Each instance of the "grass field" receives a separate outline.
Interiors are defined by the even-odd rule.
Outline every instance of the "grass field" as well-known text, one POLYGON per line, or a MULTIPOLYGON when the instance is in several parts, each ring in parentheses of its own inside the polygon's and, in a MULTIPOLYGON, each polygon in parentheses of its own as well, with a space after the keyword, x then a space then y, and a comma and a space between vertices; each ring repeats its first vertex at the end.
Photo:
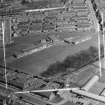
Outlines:
MULTIPOLYGON (((64 45, 54 46, 48 49, 41 51, 25 57, 12 61, 14 62, 8 63, 7 62, 7 66, 14 69, 18 69, 20 71, 26 72, 30 74, 34 74, 35 75, 40 73, 44 71, 45 71, 48 66, 49 65, 57 61, 61 61, 65 59, 68 55, 73 55, 78 52, 85 49, 89 48, 91 46, 97 46, 97 37, 93 36, 95 37, 90 40, 83 43, 79 44, 75 46, 66 45, 66 46, 64 45)), ((17 47, 15 45, 15 49, 14 47, 10 50, 6 51, 8 52, 13 53, 17 47)), ((25 41, 30 43, 31 40, 27 41, 29 40, 25 41)), ((77 35, 76 33, 74 37, 78 35, 78 33, 77 35)), ((17 44, 18 46, 20 45, 18 44, 17 44)))

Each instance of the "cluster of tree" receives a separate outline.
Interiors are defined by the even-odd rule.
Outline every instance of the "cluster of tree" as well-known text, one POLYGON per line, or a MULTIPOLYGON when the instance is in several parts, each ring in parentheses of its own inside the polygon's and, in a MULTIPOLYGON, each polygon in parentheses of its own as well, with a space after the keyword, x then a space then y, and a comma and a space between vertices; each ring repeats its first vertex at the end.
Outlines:
POLYGON ((60 2, 64 4, 68 2, 68 0, 60 0, 60 2))
POLYGON ((97 18, 100 25, 100 31, 103 31, 103 27, 102 18, 101 14, 98 8, 96 2, 95 4, 95 0, 91 0, 92 5, 95 12, 96 18, 97 18))
POLYGON ((46 8, 49 3, 51 0, 22 0, 21 3, 21 4, 26 6, 29 7, 36 9, 40 9, 38 8, 42 9, 40 8, 46 8))
POLYGON ((47 77, 52 76, 55 74, 62 73, 60 72, 65 72, 66 70, 65 66, 62 64, 64 63, 58 62, 55 63, 50 65, 47 70, 42 73, 41 72, 41 76, 47 77))
MULTIPOLYGON (((60 73, 68 72, 67 71, 67 69, 70 68, 72 69, 71 70, 72 73, 73 71, 74 70, 74 71, 79 69, 80 68, 89 64, 97 60, 98 60, 99 57, 98 50, 96 47, 92 47, 92 46, 86 50, 80 51, 81 52, 74 54, 76 55, 68 56, 67 56, 65 60, 61 62, 57 62, 53 64, 49 65, 48 69, 40 74, 42 75, 40 76, 49 77, 53 76, 60 73), (72 68, 74 68, 73 70, 72 68)), ((103 46, 101 46, 101 56, 103 56, 103 46)))

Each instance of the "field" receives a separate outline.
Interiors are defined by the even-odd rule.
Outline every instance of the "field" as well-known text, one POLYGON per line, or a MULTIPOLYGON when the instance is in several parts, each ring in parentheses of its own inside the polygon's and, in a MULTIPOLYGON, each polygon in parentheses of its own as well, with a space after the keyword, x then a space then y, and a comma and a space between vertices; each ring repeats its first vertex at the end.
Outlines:
POLYGON ((62 105, 77 105, 69 101, 64 104, 62 105))
MULTIPOLYGON (((97 38, 96 36, 91 34, 94 38, 93 38, 90 40, 83 43, 79 44, 75 46, 65 45, 54 46, 45 50, 41 51, 25 57, 19 59, 15 59, 9 63, 8 61, 7 66, 15 70, 18 69, 16 70, 22 71, 27 73, 36 75, 44 71, 45 71, 48 66, 49 65, 57 61, 61 61, 65 59, 68 55, 72 55, 82 50, 89 48, 91 46, 96 46, 97 48, 97 38)), ((18 46, 21 46, 20 42, 22 42, 24 40, 22 40, 19 42, 19 40, 16 46, 15 44, 15 47, 9 48, 7 50, 8 57, 12 55, 15 51, 16 52, 17 47, 19 51, 20 47, 18 46)), ((25 42, 27 43, 28 42, 30 43, 34 41, 34 39, 30 40, 28 40, 24 41, 25 44, 25 42)), ((79 34, 72 34, 75 35, 74 37, 78 35, 79 34)), ((83 35, 85 35, 84 33, 83 35)), ((71 34, 70 36, 72 36, 71 34)))
POLYGON ((89 90, 91 93, 98 94, 98 95, 102 92, 105 87, 105 83, 97 82, 97 84, 96 82, 90 90, 89 90))

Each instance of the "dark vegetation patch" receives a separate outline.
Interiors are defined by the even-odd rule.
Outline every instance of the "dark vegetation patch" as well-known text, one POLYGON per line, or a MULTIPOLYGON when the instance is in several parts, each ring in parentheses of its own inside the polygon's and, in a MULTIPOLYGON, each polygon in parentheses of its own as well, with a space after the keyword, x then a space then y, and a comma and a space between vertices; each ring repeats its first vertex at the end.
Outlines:
POLYGON ((44 8, 47 7, 48 3, 49 5, 49 0, 46 0, 42 1, 44 0, 38 1, 37 1, 33 2, 35 1, 31 2, 24 0, 22 0, 21 4, 27 6, 27 7, 31 7, 32 8, 33 7, 35 9, 42 8, 40 7, 44 8))
MULTIPOLYGON (((80 51, 81 52, 74 54, 76 55, 68 56, 66 57, 64 61, 60 62, 57 61, 56 63, 49 65, 49 66, 46 71, 42 72, 41 75, 41 76, 49 78, 47 77, 50 77, 56 75, 60 73, 64 73, 68 71, 67 70, 69 67, 69 71, 71 67, 71 72, 72 72, 76 71, 82 67, 86 66, 87 65, 96 61, 97 59, 98 61, 99 56, 98 58, 99 53, 98 55, 98 49, 95 47, 92 46, 90 47, 86 50, 80 51)), ((102 58, 104 53, 103 52, 103 47, 101 44, 101 56, 102 58)))

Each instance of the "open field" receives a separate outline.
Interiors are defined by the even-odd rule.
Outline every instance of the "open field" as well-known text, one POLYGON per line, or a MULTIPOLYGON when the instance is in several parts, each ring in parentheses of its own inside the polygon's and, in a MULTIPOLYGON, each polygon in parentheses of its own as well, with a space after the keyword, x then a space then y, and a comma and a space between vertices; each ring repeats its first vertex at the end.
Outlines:
MULTIPOLYGON (((7 66, 13 69, 17 69, 17 70, 25 72, 30 74, 34 74, 35 75, 40 73, 44 71, 45 71, 48 66, 49 65, 57 61, 61 61, 65 59, 68 55, 72 55, 82 50, 89 48, 91 46, 96 46, 97 48, 97 37, 94 35, 92 36, 95 37, 90 40, 83 43, 79 44, 75 46, 65 45, 54 46, 45 50, 41 51, 25 57, 18 59, 13 60, 13 62, 7 63, 7 66)), ((11 48, 10 51, 8 48, 7 52, 13 53, 13 50, 14 52, 16 48, 20 48, 15 46, 15 48, 11 48)), ((28 40, 27 41, 28 43, 28 40)))
POLYGON ((79 73, 78 74, 78 79, 76 84, 77 84, 81 87, 86 84, 87 81, 94 76, 95 71, 96 71, 94 66, 90 65, 88 66, 87 66, 81 69, 79 73))
POLYGON ((105 87, 105 83, 104 83, 99 82, 95 83, 91 89, 89 91, 95 94, 99 94, 98 95, 102 92, 105 87))

